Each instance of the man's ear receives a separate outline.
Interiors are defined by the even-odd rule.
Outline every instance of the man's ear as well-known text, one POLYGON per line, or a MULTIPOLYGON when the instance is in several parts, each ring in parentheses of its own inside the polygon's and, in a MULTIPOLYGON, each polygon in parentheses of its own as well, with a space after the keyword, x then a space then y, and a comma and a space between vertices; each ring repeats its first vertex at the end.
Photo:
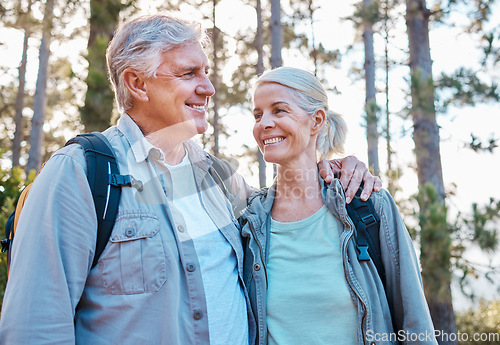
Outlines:
POLYGON ((149 99, 147 92, 146 84, 143 76, 139 74, 134 70, 128 67, 123 73, 123 77, 124 85, 126 86, 134 100, 140 102, 147 102, 149 99))
POLYGON ((326 114, 324 110, 322 109, 318 109, 312 116, 313 123, 312 126, 311 131, 311 135, 317 135, 325 123, 326 119, 326 114))

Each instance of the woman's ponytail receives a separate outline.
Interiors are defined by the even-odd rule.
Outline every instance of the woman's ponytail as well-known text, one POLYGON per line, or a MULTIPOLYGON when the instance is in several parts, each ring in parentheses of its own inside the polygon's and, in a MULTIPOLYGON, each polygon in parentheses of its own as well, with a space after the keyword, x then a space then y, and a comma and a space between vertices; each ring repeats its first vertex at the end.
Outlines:
POLYGON ((333 154, 342 154, 344 150, 344 145, 347 133, 347 127, 346 123, 341 115, 330 110, 326 111, 326 119, 324 124, 318 135, 316 147, 321 159, 330 159, 333 154))

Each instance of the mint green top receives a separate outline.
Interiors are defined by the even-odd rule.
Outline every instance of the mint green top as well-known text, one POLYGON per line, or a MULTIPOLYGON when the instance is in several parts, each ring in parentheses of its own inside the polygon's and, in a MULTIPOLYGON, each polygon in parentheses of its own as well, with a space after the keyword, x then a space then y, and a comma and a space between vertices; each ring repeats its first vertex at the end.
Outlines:
POLYGON ((269 284, 267 299, 268 344, 284 344, 288 345, 299 344, 326 344, 349 345, 357 343, 356 333, 357 327, 356 311, 345 280, 340 248, 337 219, 324 206, 308 218, 295 222, 283 223, 271 219, 271 227, 269 257, 267 265, 269 284))

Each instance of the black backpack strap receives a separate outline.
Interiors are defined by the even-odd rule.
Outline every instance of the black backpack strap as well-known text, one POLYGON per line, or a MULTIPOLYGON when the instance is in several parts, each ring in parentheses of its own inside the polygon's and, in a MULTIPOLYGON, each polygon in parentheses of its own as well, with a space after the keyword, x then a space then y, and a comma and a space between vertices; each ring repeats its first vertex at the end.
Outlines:
POLYGON ((77 143, 84 149, 87 166, 87 177, 94 201, 98 224, 96 248, 92 268, 95 267, 109 239, 116 219, 121 192, 121 186, 131 186, 130 176, 119 175, 119 171, 115 156, 108 141, 105 136, 97 132, 78 135, 78 136, 69 140, 66 145, 77 143))
POLYGON ((5 227, 5 237, 6 238, 1 241, 1 252, 3 253, 7 251, 9 252, 8 255, 8 262, 10 262, 10 249, 12 245, 12 242, 14 234, 15 209, 10 215, 7 220, 5 227))
POLYGON ((349 216, 353 222, 356 229, 355 234, 356 245, 358 250, 358 261, 368 261, 371 259, 376 267, 377 271, 382 282, 385 288, 385 271, 383 266, 381 254, 379 233, 380 229, 380 219, 375 210, 372 200, 363 201, 360 197, 362 190, 362 185, 357 192, 351 203, 346 205, 347 211, 349 216))

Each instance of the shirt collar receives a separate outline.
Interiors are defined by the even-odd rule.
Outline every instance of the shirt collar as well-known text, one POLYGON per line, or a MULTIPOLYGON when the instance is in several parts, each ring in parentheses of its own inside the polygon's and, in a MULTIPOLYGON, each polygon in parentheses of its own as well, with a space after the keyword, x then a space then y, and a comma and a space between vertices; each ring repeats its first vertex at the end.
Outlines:
POLYGON ((144 136, 142 132, 138 126, 128 114, 124 113, 118 121, 117 127, 123 134, 129 143, 136 162, 139 163, 145 161, 148 157, 153 160, 164 160, 164 156, 162 151, 150 143, 144 136))
MULTIPOLYGON (((165 158, 163 152, 152 144, 147 140, 138 126, 128 114, 123 113, 118 121, 117 126, 129 143, 135 160, 138 163, 145 161, 147 157, 151 160, 160 160, 163 162, 165 158)), ((184 147, 188 153, 190 162, 199 167, 206 173, 211 165, 211 161, 207 159, 207 154, 191 139, 184 143, 184 147)))

